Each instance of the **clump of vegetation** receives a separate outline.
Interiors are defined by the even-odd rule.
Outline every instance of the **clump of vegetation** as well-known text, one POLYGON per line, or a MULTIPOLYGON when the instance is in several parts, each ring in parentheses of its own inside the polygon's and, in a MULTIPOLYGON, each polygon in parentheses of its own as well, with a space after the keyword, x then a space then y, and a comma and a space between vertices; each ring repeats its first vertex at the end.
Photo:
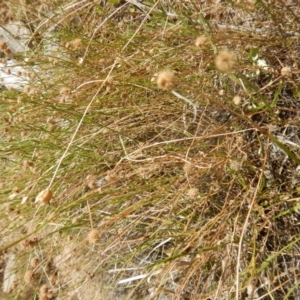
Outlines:
POLYGON ((1 251, 0 296, 4 299, 279 299, 296 299, 300 298, 298 257, 300 253, 299 229, 300 135, 299 69, 300 9, 296 1, 208 1, 51 1, 25 1, 11 0, 0 7, 5 17, 2 26, 15 20, 20 21, 32 31, 27 53, 16 53, 8 49, 9 44, 0 40, 3 64, 13 58, 26 69, 29 85, 21 89, 1 89, 1 156, 2 168, 0 201, 1 251))

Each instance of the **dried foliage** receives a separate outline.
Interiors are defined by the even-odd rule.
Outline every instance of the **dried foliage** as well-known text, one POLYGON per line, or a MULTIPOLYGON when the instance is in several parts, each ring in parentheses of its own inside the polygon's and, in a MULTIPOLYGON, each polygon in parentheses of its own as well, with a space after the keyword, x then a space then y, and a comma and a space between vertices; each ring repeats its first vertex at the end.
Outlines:
POLYGON ((298 258, 300 253, 299 231, 300 133, 300 70, 300 8, 296 1, 167 1, 26 1, 11 0, 0 8, 5 14, 6 21, 21 20, 32 32, 28 52, 21 54, 10 51, 4 41, 0 41, 3 61, 14 58, 27 67, 30 84, 22 90, 2 89, 0 94, 2 171, 0 204, 1 208, 0 283, 16 278, 6 289, 13 299, 204 299, 300 299, 298 258), (176 73, 176 94, 170 92, 173 87, 176 73), (180 97, 192 99, 183 103, 180 97))

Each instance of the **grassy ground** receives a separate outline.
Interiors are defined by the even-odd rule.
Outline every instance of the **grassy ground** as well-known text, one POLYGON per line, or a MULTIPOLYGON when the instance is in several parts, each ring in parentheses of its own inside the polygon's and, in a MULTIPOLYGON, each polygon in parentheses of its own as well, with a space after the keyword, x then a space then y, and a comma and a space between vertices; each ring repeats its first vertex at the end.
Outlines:
MULTIPOLYGON (((26 66, 31 70, 32 85, 23 91, 3 90, 0 95, 1 125, 1 169, 0 218, 1 286, 9 257, 16 256, 9 273, 15 277, 10 293, 0 294, 3 299, 228 299, 300 299, 299 276, 300 237, 299 232, 300 166, 299 136, 300 96, 299 47, 300 7, 293 1, 141 1, 52 1, 10 1, 1 7, 5 23, 10 19, 22 20, 32 31, 31 49, 26 55, 26 66), (34 71, 33 65, 39 65, 39 71, 34 71)), ((21 55, 5 53, 5 58, 15 57, 22 62, 21 55)))

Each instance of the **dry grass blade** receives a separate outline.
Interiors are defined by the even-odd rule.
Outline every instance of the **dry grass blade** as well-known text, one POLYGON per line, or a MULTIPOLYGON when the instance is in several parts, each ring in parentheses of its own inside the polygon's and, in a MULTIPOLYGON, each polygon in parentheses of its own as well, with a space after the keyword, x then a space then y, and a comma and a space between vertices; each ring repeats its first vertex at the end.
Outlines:
POLYGON ((300 139, 299 6, 296 1, 234 1, 117 1, 88 1, 84 0, 32 1, 11 0, 0 4, 2 28, 16 32, 2 36, 0 43, 1 112, 0 133, 1 164, 0 223, 0 299, 79 299, 83 300, 98 299, 221 300, 300 299, 299 275, 300 139), (21 32, 29 33, 27 39, 18 36, 21 32), (21 44, 22 53, 12 45, 21 44))

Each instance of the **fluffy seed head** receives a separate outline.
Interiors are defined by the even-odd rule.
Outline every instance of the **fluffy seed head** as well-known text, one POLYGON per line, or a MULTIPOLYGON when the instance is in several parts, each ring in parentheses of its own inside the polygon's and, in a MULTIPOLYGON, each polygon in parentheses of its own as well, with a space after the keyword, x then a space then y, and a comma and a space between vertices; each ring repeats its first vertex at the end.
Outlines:
POLYGON ((54 57, 51 61, 53 65, 58 65, 59 64, 59 60, 55 58, 54 57))
POLYGON ((5 50, 9 47, 7 47, 7 43, 2 40, 0 40, 0 50, 5 50))
POLYGON ((238 161, 234 160, 230 160, 229 165, 230 168, 234 171, 239 171, 241 169, 242 165, 242 163, 238 161))
POLYGON ((241 97, 237 95, 233 97, 233 102, 235 105, 239 105, 241 102, 241 97))
POLYGON ((106 83, 108 84, 112 84, 114 80, 113 76, 108 76, 106 79, 106 83))
POLYGON ((47 284, 46 286, 45 284, 41 286, 40 289, 40 295, 43 295, 47 294, 49 289, 48 290, 47 284))
POLYGON ((218 70, 223 71, 223 72, 231 70, 234 66, 236 61, 236 57, 234 53, 232 51, 224 50, 217 55, 215 60, 215 64, 218 70))
POLYGON ((92 229, 88 234, 87 238, 89 243, 94 244, 96 244, 99 240, 99 233, 98 229, 92 229))
POLYGON ((87 186, 91 189, 93 189, 97 187, 96 181, 92 179, 87 182, 87 186))
POLYGON ((36 278, 36 273, 32 272, 34 271, 29 270, 25 272, 24 279, 27 284, 29 284, 35 282, 36 278))
POLYGON ((287 77, 289 77, 291 74, 291 68, 289 67, 283 67, 281 70, 281 75, 287 77))
POLYGON ((60 94, 63 96, 67 96, 71 94, 71 90, 69 88, 63 87, 62 89, 61 87, 60 94))
POLYGON ((51 117, 48 117, 46 121, 48 124, 56 124, 56 122, 55 118, 51 117))
POLYGON ((174 84, 174 74, 172 71, 168 70, 164 70, 164 71, 159 72, 157 79, 157 84, 158 88, 165 90, 169 90, 173 88, 174 84))
POLYGON ((41 191, 36 198, 35 203, 38 203, 39 202, 43 204, 48 204, 53 197, 53 196, 52 192, 48 189, 44 189, 46 190, 41 191))
POLYGON ((46 286, 45 284, 40 287, 39 299, 42 300, 49 300, 53 299, 53 294, 51 290, 47 287, 47 284, 46 286))
POLYGON ((24 168, 26 168, 26 169, 30 167, 33 167, 34 165, 34 163, 32 161, 28 160, 24 160, 22 164, 23 164, 24 168))
POLYGON ((191 163, 187 161, 187 163, 186 161, 183 167, 183 169, 185 173, 189 173, 190 172, 192 168, 192 164, 191 163))
POLYGON ((225 94, 225 90, 224 89, 220 89, 222 90, 219 90, 219 95, 222 96, 225 94))
POLYGON ((198 47, 204 46, 207 42, 207 38, 204 36, 201 36, 197 37, 197 38, 195 42, 195 46, 198 47))
POLYGON ((36 257, 35 257, 31 259, 30 264, 33 268, 36 268, 40 263, 40 259, 36 257))
POLYGON ((199 194, 199 190, 196 188, 191 188, 187 191, 187 195, 191 198, 193 199, 197 198, 197 197, 199 194))
POLYGON ((82 40, 78 38, 74 40, 71 42, 71 46, 72 45, 74 49, 78 49, 82 47, 82 40))
POLYGON ((36 246, 39 242, 39 239, 35 237, 36 238, 28 239, 24 240, 22 243, 22 244, 24 247, 25 248, 32 248, 36 246))

